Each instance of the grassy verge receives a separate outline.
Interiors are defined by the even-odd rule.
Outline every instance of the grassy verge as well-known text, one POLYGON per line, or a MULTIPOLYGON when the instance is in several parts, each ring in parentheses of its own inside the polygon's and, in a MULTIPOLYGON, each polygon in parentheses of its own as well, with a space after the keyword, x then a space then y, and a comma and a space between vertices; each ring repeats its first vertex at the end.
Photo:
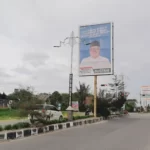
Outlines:
MULTIPOLYGON (((84 116, 85 113, 83 112, 73 112, 73 116, 84 116)), ((62 111, 64 117, 67 117, 67 111, 62 111)))
POLYGON ((20 117, 20 110, 12 110, 14 109, 10 110, 7 108, 0 108, 0 120, 7 120, 20 119, 26 118, 26 116, 22 117, 20 117))

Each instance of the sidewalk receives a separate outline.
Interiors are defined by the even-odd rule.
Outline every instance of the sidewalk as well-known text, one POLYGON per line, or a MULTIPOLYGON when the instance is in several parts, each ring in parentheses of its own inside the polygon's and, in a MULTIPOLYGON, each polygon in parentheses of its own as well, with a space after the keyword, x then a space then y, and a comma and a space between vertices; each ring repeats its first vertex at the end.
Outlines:
POLYGON ((29 120, 27 119, 12 119, 8 120, 0 120, 0 125, 3 126, 10 124, 12 125, 19 122, 29 122, 29 120))

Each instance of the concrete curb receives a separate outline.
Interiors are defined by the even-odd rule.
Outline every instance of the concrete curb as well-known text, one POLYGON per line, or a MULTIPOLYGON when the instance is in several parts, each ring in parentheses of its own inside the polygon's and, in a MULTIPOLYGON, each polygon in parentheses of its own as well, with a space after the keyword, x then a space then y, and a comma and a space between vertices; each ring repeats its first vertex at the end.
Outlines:
MULTIPOLYGON (((100 122, 100 121, 105 120, 107 119, 102 118, 104 117, 101 117, 97 118, 92 118, 80 120, 69 122, 56 124, 52 125, 48 125, 43 127, 39 127, 23 129, 18 130, 6 131, 0 132, 0 141, 12 140, 17 139, 23 138, 31 136, 33 136, 46 133, 64 129, 71 128, 84 125, 100 122)), ((112 115, 114 116, 109 116, 107 120, 114 119, 112 118, 120 117, 117 115, 112 115)))

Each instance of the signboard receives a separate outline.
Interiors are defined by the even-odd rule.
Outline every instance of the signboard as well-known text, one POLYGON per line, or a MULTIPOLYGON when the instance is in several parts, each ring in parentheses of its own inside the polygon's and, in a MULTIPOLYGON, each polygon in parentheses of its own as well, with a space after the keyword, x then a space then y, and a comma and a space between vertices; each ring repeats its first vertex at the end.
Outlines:
POLYGON ((81 40, 79 48, 79 53, 80 57, 79 62, 79 76, 85 76, 104 75, 109 75, 113 74, 114 67, 113 56, 113 23, 105 23, 101 24, 89 25, 84 26, 80 26, 80 38, 81 40))
POLYGON ((141 99, 146 100, 150 100, 150 86, 142 86, 141 89, 141 99))
POLYGON ((79 106, 78 101, 72 101, 72 107, 74 110, 75 111, 79 111, 79 106))

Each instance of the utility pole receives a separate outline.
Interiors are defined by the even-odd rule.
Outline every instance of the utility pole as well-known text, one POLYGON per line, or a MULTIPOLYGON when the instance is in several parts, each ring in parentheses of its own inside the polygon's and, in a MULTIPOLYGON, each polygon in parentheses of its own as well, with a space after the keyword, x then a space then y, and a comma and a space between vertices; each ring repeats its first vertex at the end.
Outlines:
POLYGON ((68 44, 70 45, 71 49, 71 58, 70 67, 69 82, 69 105, 67 109, 68 113, 68 120, 71 120, 69 121, 73 120, 73 111, 74 109, 72 107, 72 96, 73 82, 73 72, 72 70, 73 66, 72 68, 73 64, 73 50, 74 46, 77 42, 76 43, 76 39, 78 39, 82 42, 86 45, 88 45, 91 43, 84 43, 86 41, 81 41, 79 37, 75 37, 74 34, 73 30, 71 33, 71 36, 70 37, 66 37, 63 42, 61 41, 60 40, 60 45, 58 46, 53 46, 58 48, 62 46, 62 44, 68 44), (66 42, 68 40, 70 41, 67 43, 66 42))

